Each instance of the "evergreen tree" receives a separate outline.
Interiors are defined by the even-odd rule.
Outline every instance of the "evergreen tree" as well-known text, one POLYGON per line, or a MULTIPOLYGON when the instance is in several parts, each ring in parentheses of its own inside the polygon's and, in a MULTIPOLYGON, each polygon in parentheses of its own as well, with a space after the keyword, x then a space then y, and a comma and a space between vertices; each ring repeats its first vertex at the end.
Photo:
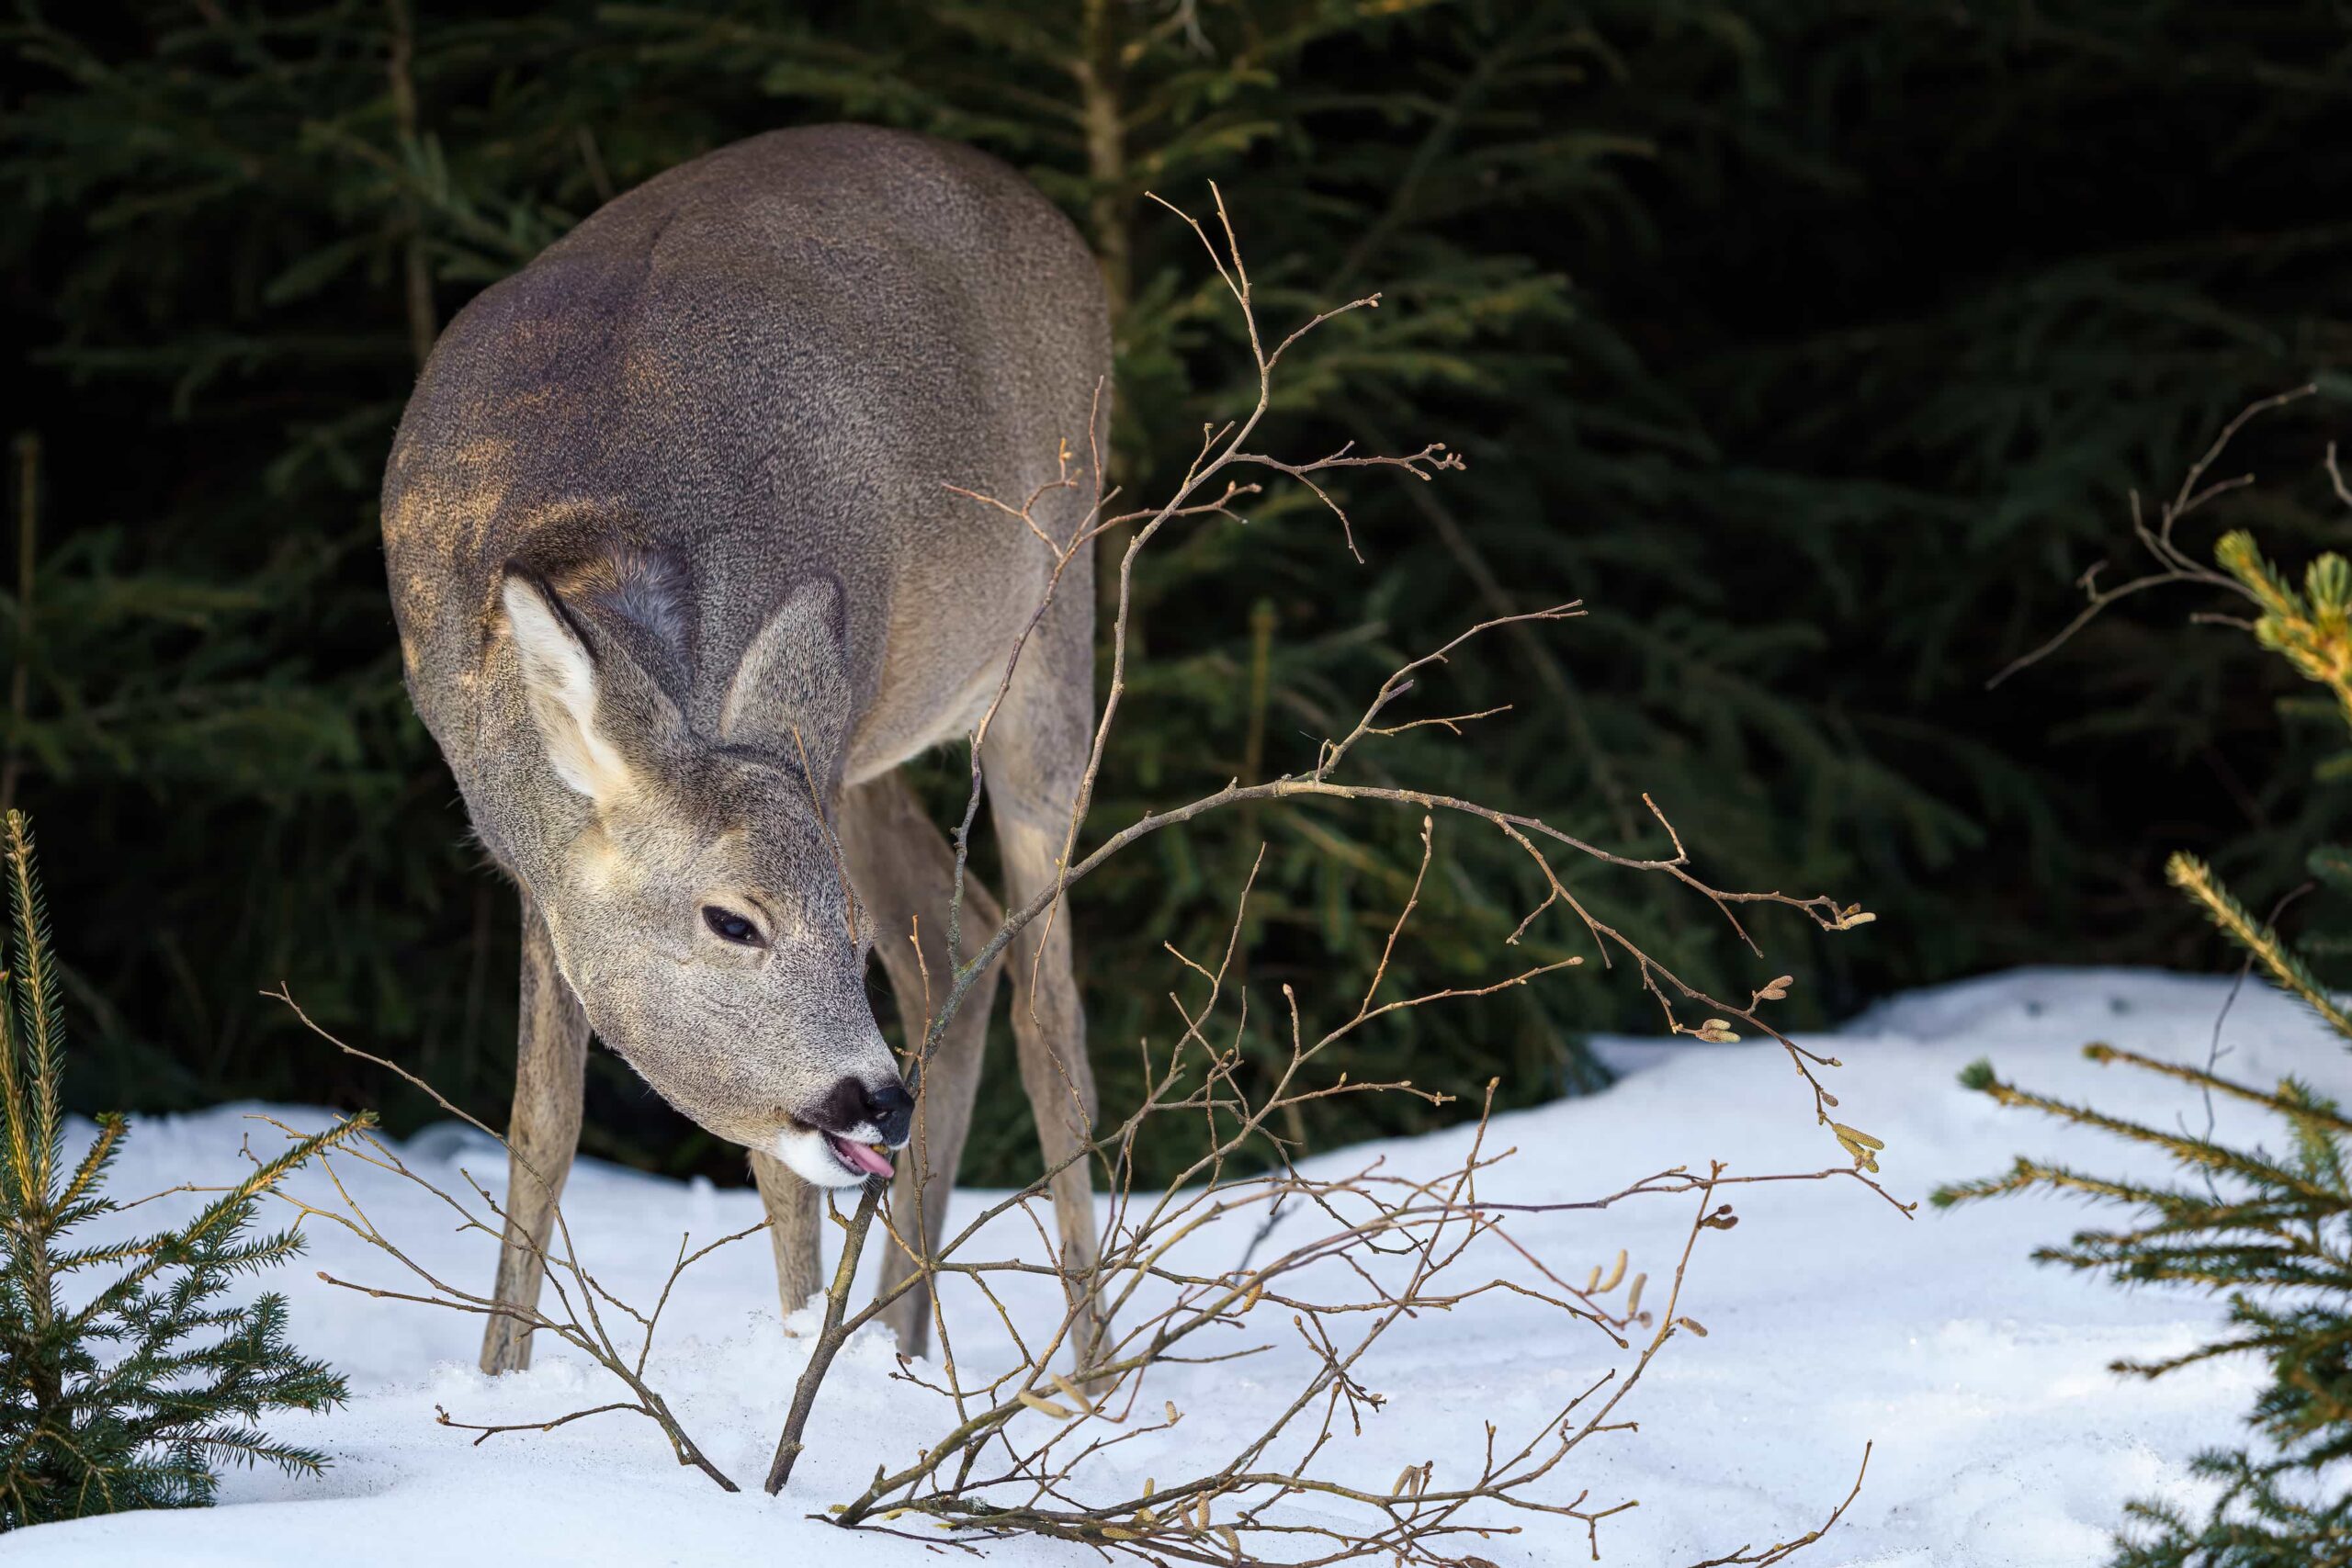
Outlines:
MULTIPOLYGON (((1922 6, 1894 0, 17 0, 0 164, 12 318, 39 352, 16 391, 49 453, 35 571, 17 583, 7 741, 28 800, 85 851, 52 889, 103 966, 68 979, 90 1010, 86 1077, 153 1107, 220 1092, 363 1096, 339 1066, 302 1080, 254 982, 290 976, 327 1023, 361 1019, 461 1102, 498 1115, 512 1069, 512 898, 468 852, 446 772, 407 710, 383 599, 373 496, 391 426, 437 325, 612 195, 720 142, 791 122, 850 117, 939 132, 1005 157, 1060 202, 1107 261, 1119 306, 1116 474, 1129 496, 1154 494, 1248 367, 1191 234, 1143 198, 1225 189, 1272 321, 1378 288, 1385 306, 1317 333, 1278 390, 1284 444, 1446 442, 1471 458, 1443 487, 1368 480, 1346 487, 1363 565, 1295 497, 1169 541, 1139 574, 1141 673, 1098 795, 1106 827, 1243 774, 1296 768, 1385 672, 1480 619, 1583 594, 1589 620, 1467 647, 1444 670, 1449 706, 1513 708, 1465 736, 1401 735, 1364 760, 1442 788, 1464 779, 1612 849, 1657 850, 1648 790, 1719 884, 1875 891, 1894 940, 1786 953, 1819 1018, 1883 991, 2010 961, 2178 953, 2192 931, 2133 852, 2185 814, 2217 822, 2200 850, 2234 874, 2328 836, 2326 800, 2286 786, 2310 732, 2248 721, 2251 660, 2113 615, 2074 660, 1988 701, 1980 683, 2064 612, 2077 540, 2130 477, 2247 397, 2342 356, 2352 232, 2311 202, 2352 159, 2352 58, 2341 13, 2322 0, 1922 6), (2152 740, 2181 765, 2161 807, 2132 787, 2152 740), (154 894, 131 919, 113 892, 131 867, 154 894)), ((1238 875, 1266 840, 1250 978, 1302 980, 1367 963, 1413 852, 1409 823, 1316 807, 1203 819, 1081 889, 1089 1013, 1106 1042, 1165 1025, 1136 974, 1220 931, 1238 875)), ((1443 1018, 1368 1031, 1363 1071, 1502 1085, 1516 1104, 1599 1081, 1576 1032, 1654 1021, 1634 987, 1517 988, 1443 1018)), ((1404 986, 1484 978, 1534 890, 1507 844, 1442 834, 1428 942, 1396 956, 1404 986)), ((1595 874, 1578 896, 1683 971, 1735 989, 1748 958, 1661 888, 1595 874)), ((675 1123, 599 1055, 587 1138, 599 1153, 741 1177, 741 1159, 675 1123)), ((978 1118, 971 1174, 1020 1172, 1035 1146, 1015 1096, 978 1118)), ((1415 1129, 1429 1111, 1331 1102, 1315 1141, 1415 1129)), ((2320 510, 2273 496, 2262 524, 2280 538, 2317 533, 2320 510)), ((1581 939, 1545 921, 1525 939, 1551 958, 1581 939)), ((1105 1053, 1112 1106, 1132 1054, 1105 1053)))
MULTIPOLYGON (((2171 1183, 2111 1179, 2023 1157, 2003 1177, 1943 1188, 1932 1196, 1939 1206, 2035 1190, 2069 1194, 2130 1213, 2123 1226, 2079 1231, 2067 1245, 2037 1249, 2035 1260, 2107 1276, 2120 1285, 2173 1284, 2228 1294, 2228 1331, 2210 1343, 2160 1361, 2118 1360, 2113 1370, 2152 1378, 2222 1356, 2258 1355, 2270 1373, 2248 1419, 2265 1446, 2208 1451, 2194 1461, 2197 1472, 2221 1484, 2220 1497, 2201 1519, 2165 1500, 2129 1504, 2132 1525, 2118 1541, 2114 1568, 2323 1568, 2352 1563, 2352 1177, 2346 1174, 2352 1117, 2291 1075, 2270 1087, 2238 1082, 2207 1066, 2164 1062, 2106 1044, 2092 1044, 2086 1056, 2259 1108, 2276 1120, 2284 1152, 2130 1121, 2018 1088, 1981 1060, 1962 1073, 1962 1083, 1997 1100, 2160 1151, 2179 1169, 2171 1183)), ((2221 567, 2259 609, 2254 637, 2330 693, 2339 721, 2352 726, 2352 570, 2332 552, 2312 561, 2300 591, 2262 558, 2249 535, 2233 531, 2216 548, 2221 567)), ((2294 997, 2352 1049, 2352 1014, 2312 972, 2313 958, 2352 950, 2342 934, 2324 930, 2293 942, 2256 918, 2195 856, 2174 854, 2166 875, 2278 988, 2294 997)), ((2352 852, 2328 846, 2309 856, 2310 874, 2335 895, 2352 894, 2352 852)))
POLYGON ((237 1277, 268 1269, 302 1250, 297 1230, 252 1235, 256 1207, 272 1188, 312 1156, 355 1135, 364 1118, 291 1143, 178 1227, 137 1239, 82 1245, 72 1233, 120 1209, 101 1189, 127 1134, 121 1116, 101 1117, 92 1145, 68 1171, 60 1098, 65 1043, 59 979, 29 833, 22 812, 8 812, 0 834, 12 913, 12 966, 0 986, 0 1529, 132 1508, 207 1506, 217 1493, 216 1466, 266 1461, 294 1473, 317 1473, 329 1461, 316 1450, 271 1438, 256 1426, 272 1410, 322 1411, 346 1399, 344 1378, 288 1344, 284 1297, 270 1292, 243 1305, 222 1300, 237 1277), (93 1284, 85 1276, 117 1270, 93 1284))

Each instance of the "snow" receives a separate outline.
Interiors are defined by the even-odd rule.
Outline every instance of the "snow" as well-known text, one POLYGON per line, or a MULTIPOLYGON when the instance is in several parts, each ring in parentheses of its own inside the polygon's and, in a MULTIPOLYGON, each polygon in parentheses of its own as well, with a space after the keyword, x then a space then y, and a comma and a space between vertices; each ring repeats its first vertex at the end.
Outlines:
MULTIPOLYGON (((1736 1188, 1737 1229, 1702 1237, 1682 1307, 1710 1332, 1672 1341, 1623 1408, 1641 1428, 1594 1439, 1557 1479, 1600 1504, 1639 1500, 1600 1527, 1603 1562, 1679 1564, 1802 1535, 1847 1494, 1866 1439, 1876 1443, 1862 1492, 1836 1530, 1797 1558, 1819 1568, 2037 1568, 2099 1562, 2127 1498, 2194 1495, 2186 1463, 2200 1448, 2236 1441, 2258 1377, 2250 1364, 2207 1364, 2151 1384, 2109 1374, 2109 1360, 2179 1351, 2212 1332, 2222 1305, 2199 1295, 2116 1288, 2030 1263, 2030 1249, 2068 1235, 2084 1211, 2049 1199, 2014 1199, 1907 1219, 1855 1182, 1736 1188)), ((768 1248, 756 1237, 718 1252, 684 1277, 648 1372, 741 1495, 675 1464, 656 1427, 625 1414, 487 1441, 435 1425, 435 1405, 468 1422, 539 1420, 618 1396, 600 1370, 544 1339, 532 1371, 491 1381, 474 1370, 480 1320, 330 1287, 311 1271, 406 1289, 394 1268, 333 1227, 312 1224, 309 1258, 271 1281, 290 1296, 296 1342, 349 1374, 352 1404, 326 1417, 278 1416, 273 1429, 333 1453, 323 1479, 232 1472, 215 1510, 110 1517, 20 1532, 0 1542, 0 1560, 30 1564, 640 1564, 757 1561, 891 1565, 940 1560, 920 1541, 836 1531, 821 1512, 942 1428, 936 1397, 895 1378, 892 1347, 871 1334, 847 1347, 822 1394, 800 1470, 779 1499, 756 1490, 808 1342, 781 1333, 768 1248)), ((1829 1076, 1846 1120, 1884 1139, 1886 1180, 1906 1200, 2031 1152, 2106 1172, 2157 1174, 2147 1156, 1963 1092, 1954 1075, 1984 1055, 2011 1080, 2137 1118, 2202 1127, 2206 1108, 2181 1086, 2082 1060, 2079 1045, 2100 1039, 2170 1060, 2205 1060, 2229 982, 2131 970, 2024 970, 1894 998, 1817 1044, 1845 1063, 1829 1076)), ((1490 1201, 1540 1202, 1600 1195, 1668 1166, 1724 1160, 1734 1175, 1815 1169, 1838 1161, 1784 1055, 1772 1044, 1702 1047, 1611 1039, 1601 1048, 1626 1077, 1606 1094, 1498 1118, 1489 1141, 1518 1151, 1480 1187, 1490 1201)), ((1320 1472, 1386 1489, 1404 1464, 1434 1459, 1440 1484, 1472 1464, 1487 1421, 1523 1433, 1627 1354, 1517 1297, 1495 1297, 1399 1326, 1369 1365, 1386 1408, 1323 1457, 1320 1472)), ((625 1300, 650 1301, 686 1231, 704 1241, 757 1220, 755 1198, 582 1161, 565 1203, 582 1257, 625 1300)), ((1216 1456, 1308 1365, 1286 1331, 1260 1359, 1167 1371, 1149 1390, 1187 1411, 1181 1427, 1106 1460, 1104 1492, 1216 1456)), ((1690 1224, 1694 1201, 1679 1197, 1515 1221, 1514 1235, 1577 1276, 1627 1247, 1657 1292, 1690 1224)), ((2352 1093, 2352 1060, 2297 1008, 2250 984, 2220 1024, 2227 1071, 2261 1083, 2292 1071, 2328 1093, 2352 1093)), ((255 1106, 224 1106, 196 1116, 138 1121, 114 1186, 125 1197, 233 1167, 255 1106)), ((487 1285, 495 1249, 387 1178, 354 1186, 378 1224, 448 1279, 487 1285)), ((1581 1525, 1521 1515, 1523 1533, 1463 1545, 1503 1568, 1589 1561, 1581 1525)), ((501 1179, 503 1161, 477 1135, 452 1125, 424 1130, 402 1155, 436 1180, 501 1179)), ((1327 1173, 1381 1153, 1393 1168, 1431 1175, 1463 1157, 1468 1132, 1323 1156, 1327 1173)), ((1023 1540, 986 1549, 1011 1568, 1102 1561, 1077 1546, 1023 1540)), ((990 1344, 985 1309, 949 1296, 976 1358, 990 1344)), ((2252 1141, 2272 1131, 2223 1104, 2220 1131, 2252 1141)), ((269 1108, 300 1126, 322 1122, 316 1110, 269 1108)), ((1044 1299, 1013 1293, 1012 1310, 1045 1315, 1044 1299)))

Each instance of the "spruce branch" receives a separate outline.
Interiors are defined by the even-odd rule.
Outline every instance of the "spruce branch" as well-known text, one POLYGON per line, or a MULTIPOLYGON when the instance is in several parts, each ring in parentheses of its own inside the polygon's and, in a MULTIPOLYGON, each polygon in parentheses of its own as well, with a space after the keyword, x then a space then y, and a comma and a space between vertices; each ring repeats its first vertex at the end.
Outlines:
POLYGON ((2188 895, 2229 938, 2247 952, 2279 987, 2298 997, 2340 1035, 2352 1041, 2352 1016, 2341 1008, 2295 952, 2267 925, 2258 921, 2213 875, 2207 864, 2185 852, 2176 852, 2166 861, 2166 879, 2188 895))

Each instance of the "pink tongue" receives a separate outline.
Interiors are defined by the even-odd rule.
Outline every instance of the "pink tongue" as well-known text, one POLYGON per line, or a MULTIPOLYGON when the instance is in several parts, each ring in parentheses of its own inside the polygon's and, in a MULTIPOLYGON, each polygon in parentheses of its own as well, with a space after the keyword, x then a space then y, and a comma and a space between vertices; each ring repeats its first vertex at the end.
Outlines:
POLYGON ((857 1169, 873 1176, 888 1177, 893 1173, 893 1164, 888 1156, 866 1145, 851 1141, 837 1134, 827 1134, 829 1145, 843 1161, 857 1169))

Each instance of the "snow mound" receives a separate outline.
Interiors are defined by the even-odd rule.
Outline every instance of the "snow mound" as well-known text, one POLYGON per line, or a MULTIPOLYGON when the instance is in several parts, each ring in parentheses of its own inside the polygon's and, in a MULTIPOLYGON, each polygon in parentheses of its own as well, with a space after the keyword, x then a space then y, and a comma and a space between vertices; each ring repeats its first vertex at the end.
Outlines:
MULTIPOLYGON (((2126 1498, 2194 1495, 2186 1462, 2200 1448, 2235 1441, 2258 1376, 2247 1364, 2204 1365, 2152 1385, 2109 1374, 2109 1360, 2185 1349, 2220 1322, 2221 1304, 2195 1294, 2120 1291, 2032 1266, 2028 1253, 2076 1225, 2081 1209, 2033 1199, 1906 1218, 1857 1184, 1835 1180, 1735 1190, 1739 1228, 1706 1235, 1692 1261, 1683 1308, 1710 1330, 1671 1344, 1623 1409, 1641 1427, 1588 1444, 1559 1477, 1598 1505, 1639 1500, 1600 1528, 1602 1562, 1672 1565, 1804 1534, 1847 1492, 1866 1439, 1877 1443, 1863 1492, 1837 1529, 1798 1560, 1823 1568, 2055 1568, 2100 1562, 2126 1498)), ((469 1422, 540 1420, 616 1397, 594 1366, 545 1343, 531 1372, 492 1381, 474 1371, 480 1320, 330 1287, 312 1269, 387 1287, 406 1282, 353 1238, 314 1224, 307 1266, 282 1272, 297 1342, 349 1374, 355 1399, 331 1416, 279 1418, 276 1429, 335 1456, 323 1480, 237 1472, 211 1511, 109 1517, 17 1533, 0 1558, 27 1564, 644 1564, 765 1561, 905 1565, 941 1560, 922 1541, 834 1531, 821 1511, 942 1430, 934 1397, 899 1379, 888 1341, 862 1336, 834 1367, 791 1489, 774 1500, 756 1491, 807 1343, 783 1335, 767 1248, 755 1238, 707 1259, 672 1300, 648 1374, 743 1494, 729 1496, 674 1461, 651 1425, 620 1414, 482 1443, 435 1423, 436 1405, 469 1422)), ((2133 1117, 2204 1125, 2198 1097, 2080 1057, 2091 1039, 2200 1064, 2219 1043, 2226 1071, 2260 1083, 2292 1070, 2325 1092, 2352 1096, 2352 1060, 2301 1012, 2265 988, 2217 980, 2138 971, 2032 969, 1894 998, 1817 1044, 1845 1063, 1830 1076, 1847 1120, 1884 1139, 1886 1180, 1907 1200, 1947 1179, 1993 1174, 2027 1150, 2106 1171, 2153 1172, 2145 1156, 1997 1108, 1956 1086, 1962 1066, 1988 1055, 2007 1077, 2133 1117)), ((1605 1094, 1499 1118, 1488 1141, 1518 1152, 1480 1186, 1498 1203, 1593 1198, 1668 1166, 1725 1160, 1734 1174, 1820 1169, 1838 1156, 1779 1048, 1616 1043, 1607 1054, 1635 1071, 1605 1094)), ((1491 1296, 1396 1330, 1365 1370, 1388 1404, 1320 1466, 1383 1491, 1403 1465, 1435 1460, 1440 1483, 1474 1466, 1487 1421, 1523 1433, 1625 1356, 1534 1306, 1491 1296)), ((582 1257, 624 1300, 650 1300, 684 1232, 704 1241, 757 1220, 754 1196, 581 1162, 565 1203, 582 1257)), ((1170 1371, 1150 1390, 1189 1412, 1182 1427, 1118 1462, 1164 1478, 1227 1450, 1262 1400, 1288 1393, 1307 1362, 1282 1347, 1255 1360, 1170 1371)), ((1567 1273, 1630 1253, 1660 1280, 1691 1221, 1691 1201, 1674 1198, 1591 1213, 1529 1215, 1512 1232, 1567 1273)), ((226 1106, 195 1116, 138 1121, 113 1189, 128 1197, 233 1167, 254 1106, 226 1106)), ((355 1184, 377 1223, 447 1279, 487 1285, 495 1248, 395 1181, 355 1184)), ((1582 1526, 1519 1515, 1520 1533, 1464 1545, 1502 1568, 1589 1561, 1582 1526)), ((449 1125, 422 1131, 402 1156, 445 1184, 503 1179, 503 1163, 477 1134, 449 1125)), ((1469 1134, 1457 1130, 1380 1147, 1393 1168, 1432 1174, 1462 1157, 1469 1134)), ((987 1548, 1012 1568, 1100 1562, 1079 1546, 1023 1540, 987 1548)), ((2223 1135, 2261 1135, 2240 1107, 2216 1107, 2223 1135)), ((315 1109, 268 1107, 300 1127, 324 1120, 315 1109)), ((954 1323, 991 1315, 949 1294, 954 1323)), ((1363 1160, 1354 1149, 1323 1156, 1327 1170, 1363 1160)))

